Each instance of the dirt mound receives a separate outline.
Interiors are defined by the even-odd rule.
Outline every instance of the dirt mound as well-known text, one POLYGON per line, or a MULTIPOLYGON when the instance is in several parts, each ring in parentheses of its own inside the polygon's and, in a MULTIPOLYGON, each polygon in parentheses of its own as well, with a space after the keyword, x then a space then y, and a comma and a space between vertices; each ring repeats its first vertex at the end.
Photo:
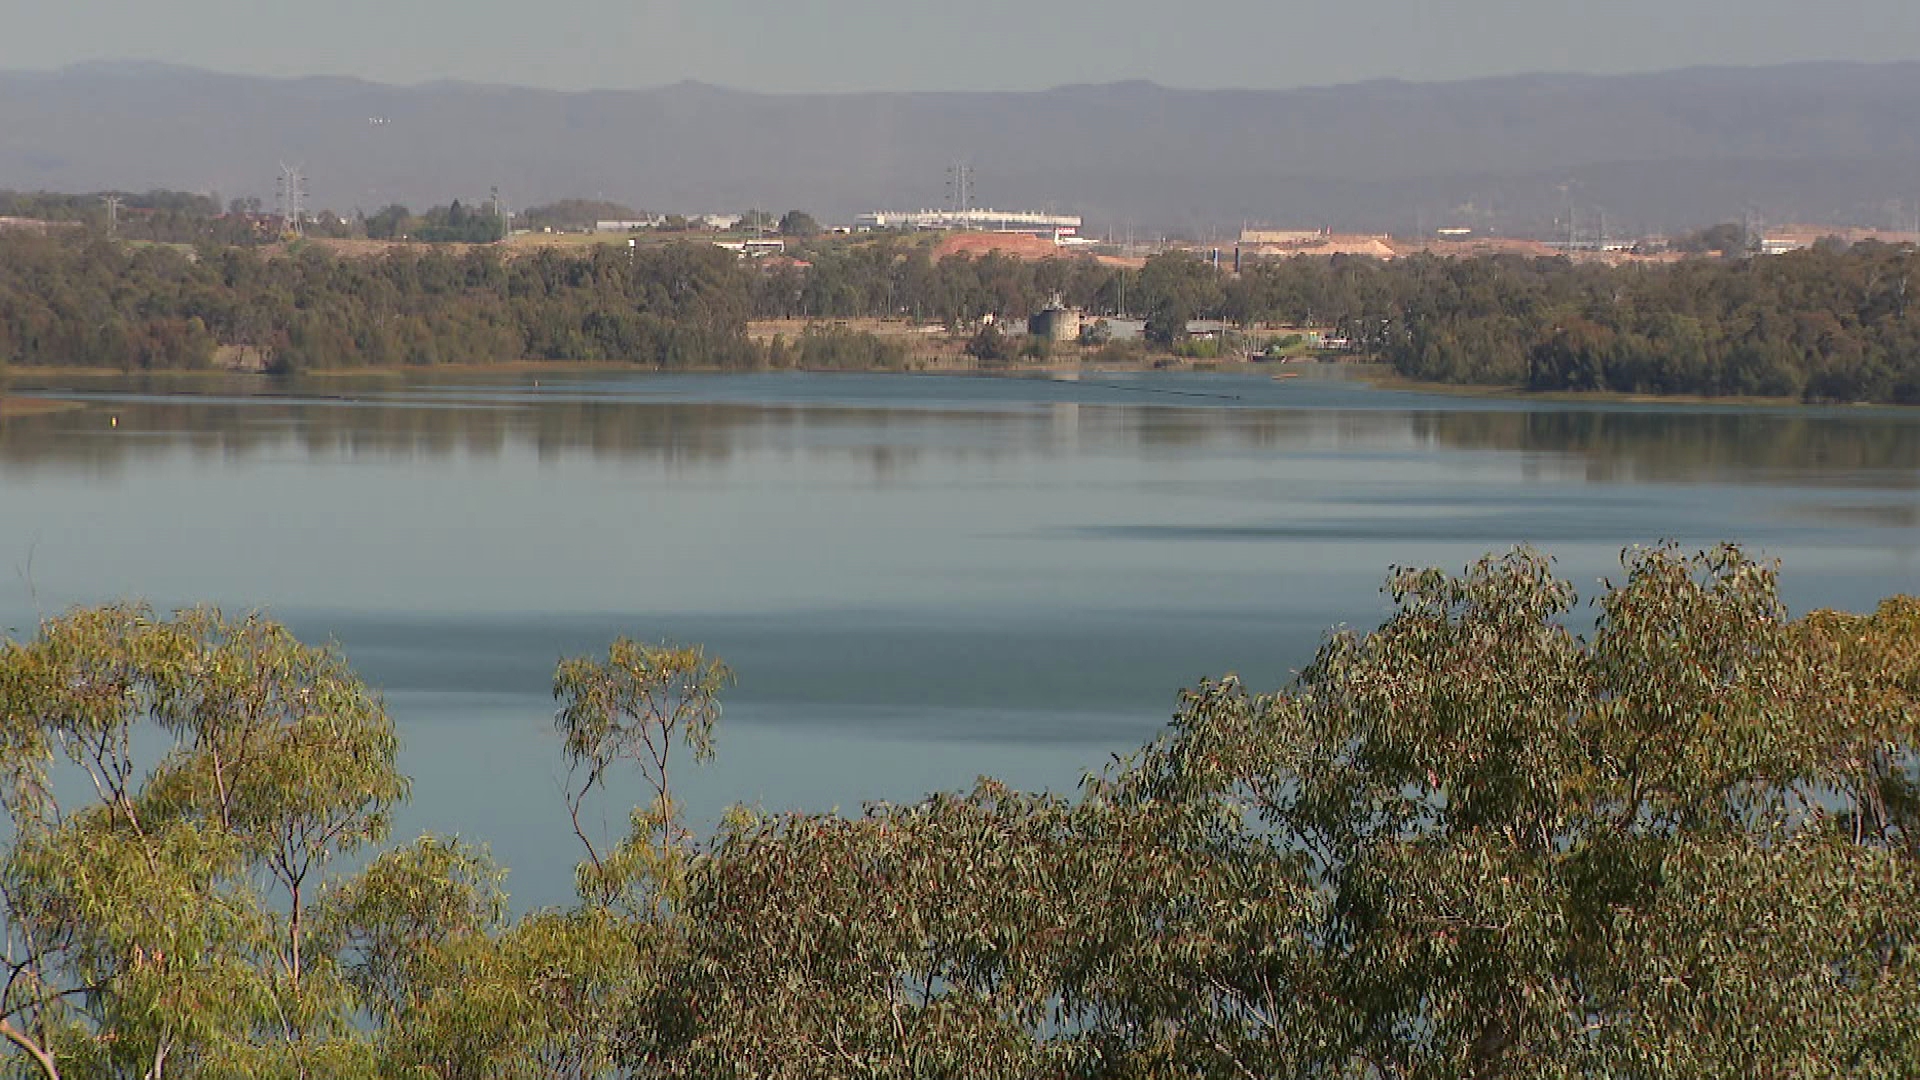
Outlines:
POLYGON ((952 233, 942 238, 933 255, 935 260, 963 254, 978 257, 990 253, 1021 259, 1045 259, 1062 257, 1064 253, 1062 248, 1050 239, 1033 235, 1010 233, 952 233))

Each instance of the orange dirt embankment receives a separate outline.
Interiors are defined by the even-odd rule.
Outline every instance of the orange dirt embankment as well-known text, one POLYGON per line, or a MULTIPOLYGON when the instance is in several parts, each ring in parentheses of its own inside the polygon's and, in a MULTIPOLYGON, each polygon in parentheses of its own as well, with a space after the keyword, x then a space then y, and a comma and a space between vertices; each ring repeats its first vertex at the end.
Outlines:
POLYGON ((978 257, 990 253, 1021 259, 1043 259, 1064 257, 1070 253, 1047 238, 1025 234, 1001 233, 958 232, 945 235, 936 246, 932 256, 935 261, 962 254, 978 257))
POLYGON ((1103 266, 1126 269, 1141 269, 1145 264, 1145 258, 1090 253, 1085 247, 1061 246, 1044 237, 1022 234, 965 232, 946 234, 933 249, 932 258, 936 261, 953 256, 965 255, 977 258, 989 254, 1027 260, 1091 258, 1103 266))

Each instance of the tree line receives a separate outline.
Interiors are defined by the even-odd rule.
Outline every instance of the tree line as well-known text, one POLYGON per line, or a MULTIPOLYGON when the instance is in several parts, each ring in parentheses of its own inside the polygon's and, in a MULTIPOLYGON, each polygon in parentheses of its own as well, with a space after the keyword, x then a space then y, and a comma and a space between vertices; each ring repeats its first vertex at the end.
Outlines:
POLYGON ((370 240, 410 239, 426 243, 486 244, 504 240, 510 232, 510 223, 503 213, 494 209, 466 206, 457 198, 449 204, 431 208, 422 215, 414 215, 405 205, 391 204, 359 220, 359 230, 370 240))
POLYGON ((0 1069, 17 1076, 660 1077, 1488 1077, 1913 1076, 1920 1063, 1920 601, 1896 596, 1870 615, 1784 612, 1774 569, 1728 547, 1692 555, 1660 547, 1627 553, 1622 580, 1596 595, 1590 631, 1569 628, 1578 599, 1537 552, 1486 558, 1460 575, 1397 570, 1387 583, 1396 611, 1374 631, 1334 633, 1290 686, 1262 694, 1225 677, 1187 690, 1165 735, 1065 796, 1017 793, 997 783, 849 815, 736 812, 698 836, 678 810, 685 766, 714 754, 730 669, 697 648, 621 641, 555 669, 553 729, 566 773, 553 823, 580 851, 573 903, 510 918, 500 869, 478 845, 434 836, 391 845, 387 815, 408 793, 385 705, 330 649, 307 647, 267 620, 119 607, 75 610, 0 651, 0 802, 9 818, 0 876, 0 1069), (649 794, 616 843, 583 827, 623 775, 649 794))
POLYGON ((1401 373, 1424 380, 1521 386, 1536 390, 1785 397, 1809 401, 1920 404, 1920 317, 1910 297, 1918 264, 1912 249, 1862 243, 1846 253, 1824 248, 1760 258, 1686 261, 1656 268, 1575 266, 1558 261, 1480 260, 1453 262, 1410 260, 1395 271, 1418 284, 1406 299, 1383 305, 1378 328, 1363 327, 1401 373))
POLYGON ((584 259, 547 252, 511 261, 492 248, 462 252, 403 251, 376 258, 342 258, 311 247, 281 258, 230 247, 189 252, 64 237, 0 236, 0 357, 22 365, 75 365, 140 370, 187 369, 209 367, 219 346, 244 345, 266 350, 274 370, 537 361, 631 363, 670 369, 748 367, 760 357, 745 335, 748 287, 736 257, 710 245, 677 245, 637 252, 605 250, 584 259))
POLYGON ((1026 261, 996 256, 934 260, 924 246, 900 239, 806 253, 811 269, 784 268, 755 278, 754 311, 765 318, 896 314, 963 325, 990 313, 1021 318, 1056 298, 1093 315, 1143 318, 1150 341, 1177 346, 1192 319, 1318 328, 1420 380, 1536 390, 1777 397, 1819 402, 1920 403, 1920 311, 1915 310, 1917 256, 1911 249, 1868 243, 1843 251, 1829 246, 1765 258, 1692 259, 1663 265, 1578 263, 1564 258, 1414 256, 1389 262, 1353 257, 1254 260, 1232 275, 1187 252, 1157 254, 1138 270, 1082 259, 1026 261))
MULTIPOLYGON (((927 237, 797 238, 796 259, 742 260, 697 241, 510 257, 498 250, 403 250, 372 258, 332 257, 314 248, 275 258, 211 244, 189 252, 109 244, 92 235, 0 235, 0 361, 148 369, 205 365, 221 344, 267 348, 280 369, 528 360, 618 362, 660 367, 744 368, 787 362, 746 341, 746 319, 912 318, 970 333, 988 315, 1018 320, 1057 300, 1097 316, 1143 318, 1150 341, 1179 346, 1192 319, 1317 328, 1417 379, 1540 390, 1783 397, 1810 401, 1920 403, 1920 322, 1910 302, 1916 257, 1912 250, 1868 243, 1847 251, 1822 248, 1778 256, 1613 267, 1554 258, 1290 259, 1252 262, 1233 275, 1188 252, 1166 252, 1133 269, 1085 257, 1026 261, 996 254, 936 258, 927 237)), ((849 367, 871 353, 890 366, 898 358, 875 344, 839 339, 814 343, 849 367)), ((450 207, 430 228, 497 230, 491 215, 450 207)))

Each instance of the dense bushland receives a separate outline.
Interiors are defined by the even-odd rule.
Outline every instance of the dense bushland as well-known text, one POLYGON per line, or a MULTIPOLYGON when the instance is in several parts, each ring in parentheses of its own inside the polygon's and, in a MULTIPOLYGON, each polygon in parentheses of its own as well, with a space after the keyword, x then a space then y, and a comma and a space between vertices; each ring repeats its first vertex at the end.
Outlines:
POLYGON ((631 363, 663 368, 754 366, 760 357, 745 337, 748 291, 744 271, 732 255, 709 245, 677 245, 634 253, 608 250, 583 258, 549 253, 507 261, 495 250, 400 252, 378 258, 339 258, 313 248, 276 258, 234 247, 191 252, 65 237, 0 236, 0 353, 20 365, 74 365, 141 370, 209 367, 220 344, 266 349, 274 370, 535 361, 631 363))
MULTIPOLYGON (((1558 259, 1300 259, 1254 262, 1236 277, 1184 252, 1156 256, 1136 271, 1085 258, 1025 261, 998 256, 934 258, 917 237, 819 238, 801 244, 806 260, 743 261, 700 242, 511 257, 491 246, 454 253, 425 246, 371 258, 338 258, 311 247, 280 258, 245 249, 128 247, 78 232, 55 236, 0 235, 0 361, 145 370, 206 366, 222 345, 264 349, 276 370, 519 361, 626 363, 662 368, 744 368, 795 363, 747 341, 747 319, 915 318, 971 333, 988 314, 1019 320, 1057 298, 1093 314, 1144 317, 1148 339, 1165 348, 1179 347, 1193 318, 1318 328, 1416 379, 1539 390, 1778 397, 1820 402, 1920 403, 1920 319, 1909 300, 1917 257, 1912 251, 1865 243, 1846 253, 1821 248, 1783 256, 1613 268, 1558 259)), ((901 366, 896 349, 842 335, 811 343, 826 366, 901 366)))

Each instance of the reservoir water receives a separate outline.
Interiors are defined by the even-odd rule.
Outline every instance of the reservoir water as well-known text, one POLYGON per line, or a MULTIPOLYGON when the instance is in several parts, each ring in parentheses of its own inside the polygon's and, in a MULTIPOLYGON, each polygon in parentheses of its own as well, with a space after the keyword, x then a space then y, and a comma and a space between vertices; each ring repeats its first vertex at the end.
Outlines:
MULTIPOLYGON (((334 640, 390 702, 416 791, 395 832, 444 831, 491 843, 520 906, 564 901, 575 856, 558 793, 548 680, 558 657, 601 649, 614 635, 702 644, 737 670, 712 765, 679 772, 675 786, 701 821, 730 803, 822 810, 970 785, 979 774, 1060 790, 1154 736, 1186 684, 1228 671, 1270 689, 1307 661, 1328 627, 1374 625, 1386 610, 1378 589, 1391 565, 1462 566, 1523 541, 1544 548, 1589 596, 1631 543, 1737 541, 1782 562, 1789 606, 1865 609, 1886 593, 1920 590, 1920 411, 1555 403, 1389 392, 1320 372, 1287 381, 1220 375, 1090 375, 1077 382, 889 376, 522 375, 435 381, 95 380, 13 387, 84 400, 80 410, 0 421, 0 632, 18 638, 67 605, 127 599, 265 610, 310 640, 334 640)), ((606 828, 618 830, 625 810, 606 805, 606 828)))

